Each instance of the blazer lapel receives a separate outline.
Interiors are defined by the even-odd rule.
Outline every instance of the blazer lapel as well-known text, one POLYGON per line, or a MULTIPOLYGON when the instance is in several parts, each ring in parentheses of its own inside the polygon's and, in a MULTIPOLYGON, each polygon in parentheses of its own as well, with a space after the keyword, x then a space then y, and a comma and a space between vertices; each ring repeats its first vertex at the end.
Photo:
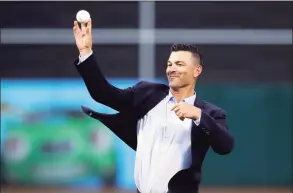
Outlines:
POLYGON ((140 96, 148 94, 148 97, 146 97, 137 104, 135 108, 136 110, 136 118, 139 119, 143 117, 145 115, 153 108, 162 100, 167 96, 169 91, 169 87, 165 85, 162 85, 162 87, 153 90, 149 93, 139 93, 140 96))
POLYGON ((197 108, 202 108, 204 104, 203 103, 197 95, 194 102, 194 106, 199 107, 197 108))

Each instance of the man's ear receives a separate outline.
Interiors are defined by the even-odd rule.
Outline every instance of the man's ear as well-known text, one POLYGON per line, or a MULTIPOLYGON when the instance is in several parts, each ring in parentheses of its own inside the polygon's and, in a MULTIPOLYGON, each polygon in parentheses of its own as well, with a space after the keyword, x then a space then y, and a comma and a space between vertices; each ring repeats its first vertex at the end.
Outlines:
POLYGON ((194 69, 194 77, 197 78, 202 72, 202 66, 201 65, 197 65, 194 69))

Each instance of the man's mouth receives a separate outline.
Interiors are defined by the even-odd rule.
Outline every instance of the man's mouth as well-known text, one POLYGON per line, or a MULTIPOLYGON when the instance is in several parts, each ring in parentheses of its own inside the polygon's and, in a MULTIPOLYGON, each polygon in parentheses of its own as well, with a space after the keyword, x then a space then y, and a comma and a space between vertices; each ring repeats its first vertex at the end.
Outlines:
POLYGON ((169 80, 170 79, 178 78, 178 76, 169 76, 169 80))

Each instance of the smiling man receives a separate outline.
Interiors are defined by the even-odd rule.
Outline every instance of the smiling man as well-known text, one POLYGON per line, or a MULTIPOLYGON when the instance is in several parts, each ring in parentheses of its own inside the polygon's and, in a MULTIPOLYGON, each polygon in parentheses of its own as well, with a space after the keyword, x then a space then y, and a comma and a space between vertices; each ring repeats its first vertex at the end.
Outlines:
POLYGON ((166 74, 170 85, 142 81, 127 89, 120 89, 110 84, 103 75, 93 54, 91 30, 92 26, 90 21, 80 29, 75 20, 73 29, 77 47, 80 55, 75 62, 75 66, 82 77, 89 92, 93 99, 118 111, 118 114, 103 114, 86 107, 82 107, 83 111, 88 115, 102 122, 130 147, 136 151, 135 169, 134 177, 138 192, 145 193, 196 193, 201 180, 201 167, 207 151, 210 147, 217 153, 223 155, 230 153, 234 146, 234 139, 228 130, 225 111, 215 105, 201 100, 195 90, 195 86, 203 68, 202 56, 195 45, 176 44, 172 46, 170 56, 166 65, 166 74))

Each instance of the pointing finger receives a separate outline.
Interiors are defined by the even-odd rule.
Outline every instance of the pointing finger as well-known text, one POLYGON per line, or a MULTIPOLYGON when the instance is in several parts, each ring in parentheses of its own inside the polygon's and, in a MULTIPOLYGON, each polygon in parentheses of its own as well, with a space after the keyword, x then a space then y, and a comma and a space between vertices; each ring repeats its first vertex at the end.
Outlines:
POLYGON ((178 108, 179 104, 179 103, 176 103, 171 109, 172 112, 177 106, 178 108))
POLYGON ((173 111, 176 107, 176 105, 175 105, 169 110, 173 111))

